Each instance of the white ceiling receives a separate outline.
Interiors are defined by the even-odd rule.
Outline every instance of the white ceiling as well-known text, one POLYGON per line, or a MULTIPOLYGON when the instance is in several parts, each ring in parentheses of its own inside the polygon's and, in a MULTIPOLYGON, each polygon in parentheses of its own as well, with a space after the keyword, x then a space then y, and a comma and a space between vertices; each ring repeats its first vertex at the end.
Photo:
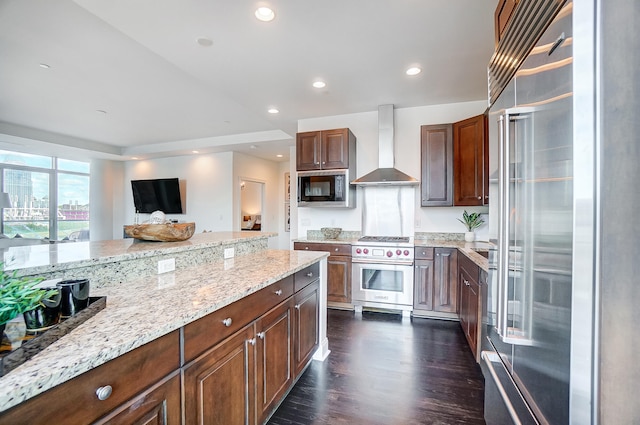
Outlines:
POLYGON ((207 152, 234 150, 275 160, 278 152, 287 161, 299 119, 372 111, 382 104, 393 104, 398 108, 486 99, 486 67, 493 49, 493 12, 498 0, 275 0, 269 1, 231 0, 0 0, 0 149, 41 150, 64 147, 70 152, 120 159, 145 158, 207 152), (277 12, 275 20, 267 24, 254 18, 254 10, 267 4, 277 12), (423 72, 413 78, 403 73, 411 65, 421 65, 423 72), (315 89, 310 84, 317 78, 328 83, 325 89, 315 89), (208 48, 195 42, 201 36, 213 41, 208 48), (275 116, 266 111, 273 106, 281 111, 275 116))

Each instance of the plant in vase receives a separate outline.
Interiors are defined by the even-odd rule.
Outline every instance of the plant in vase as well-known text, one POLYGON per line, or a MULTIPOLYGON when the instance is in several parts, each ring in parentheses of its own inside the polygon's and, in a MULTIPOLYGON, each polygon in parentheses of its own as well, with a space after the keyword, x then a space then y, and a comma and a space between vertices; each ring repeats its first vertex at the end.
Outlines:
MULTIPOLYGON (((31 277, 19 277, 16 270, 11 273, 4 272, 4 264, 0 263, 0 330, 4 331, 5 324, 19 315, 44 306, 43 302, 57 295, 58 291, 54 289, 42 289, 37 286, 44 279, 31 277)), ((2 332, 0 332, 1 339, 2 332)))
POLYGON ((470 242, 475 241, 475 234, 474 230, 480 227, 484 222, 482 218, 480 213, 468 213, 465 209, 463 213, 462 219, 457 220, 464 224, 467 230, 465 234, 465 241, 470 242))

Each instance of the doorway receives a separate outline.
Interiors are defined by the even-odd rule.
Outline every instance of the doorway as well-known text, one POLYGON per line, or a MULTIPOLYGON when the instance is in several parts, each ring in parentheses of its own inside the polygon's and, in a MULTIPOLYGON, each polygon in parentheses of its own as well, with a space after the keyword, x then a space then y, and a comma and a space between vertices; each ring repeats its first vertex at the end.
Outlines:
POLYGON ((240 181, 240 190, 241 194, 240 198, 241 224, 241 230, 256 231, 261 231, 263 224, 262 215, 263 217, 264 182, 241 178, 240 181))

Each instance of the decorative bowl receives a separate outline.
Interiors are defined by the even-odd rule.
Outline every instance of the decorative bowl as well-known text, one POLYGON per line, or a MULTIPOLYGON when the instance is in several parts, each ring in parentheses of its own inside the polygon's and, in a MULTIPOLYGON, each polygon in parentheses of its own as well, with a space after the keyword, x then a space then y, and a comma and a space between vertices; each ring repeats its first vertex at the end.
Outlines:
POLYGON ((190 222, 188 223, 147 224, 129 225, 124 226, 125 233, 132 238, 149 241, 160 241, 169 242, 186 240, 193 236, 195 229, 195 222, 190 222))
POLYGON ((336 239, 342 231, 342 228, 332 228, 334 227, 329 228, 325 227, 326 228, 320 228, 321 232, 326 239, 336 239))

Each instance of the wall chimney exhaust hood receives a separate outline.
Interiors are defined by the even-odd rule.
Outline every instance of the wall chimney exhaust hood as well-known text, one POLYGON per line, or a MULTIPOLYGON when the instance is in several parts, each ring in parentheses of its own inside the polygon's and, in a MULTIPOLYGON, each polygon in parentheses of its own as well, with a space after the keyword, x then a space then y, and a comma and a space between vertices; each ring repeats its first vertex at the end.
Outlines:
POLYGON ((379 158, 378 162, 379 168, 351 182, 351 184, 361 186, 387 185, 392 186, 419 185, 418 180, 410 176, 395 168, 394 147, 394 105, 381 105, 378 109, 379 141, 378 140, 379 152, 379 158))

